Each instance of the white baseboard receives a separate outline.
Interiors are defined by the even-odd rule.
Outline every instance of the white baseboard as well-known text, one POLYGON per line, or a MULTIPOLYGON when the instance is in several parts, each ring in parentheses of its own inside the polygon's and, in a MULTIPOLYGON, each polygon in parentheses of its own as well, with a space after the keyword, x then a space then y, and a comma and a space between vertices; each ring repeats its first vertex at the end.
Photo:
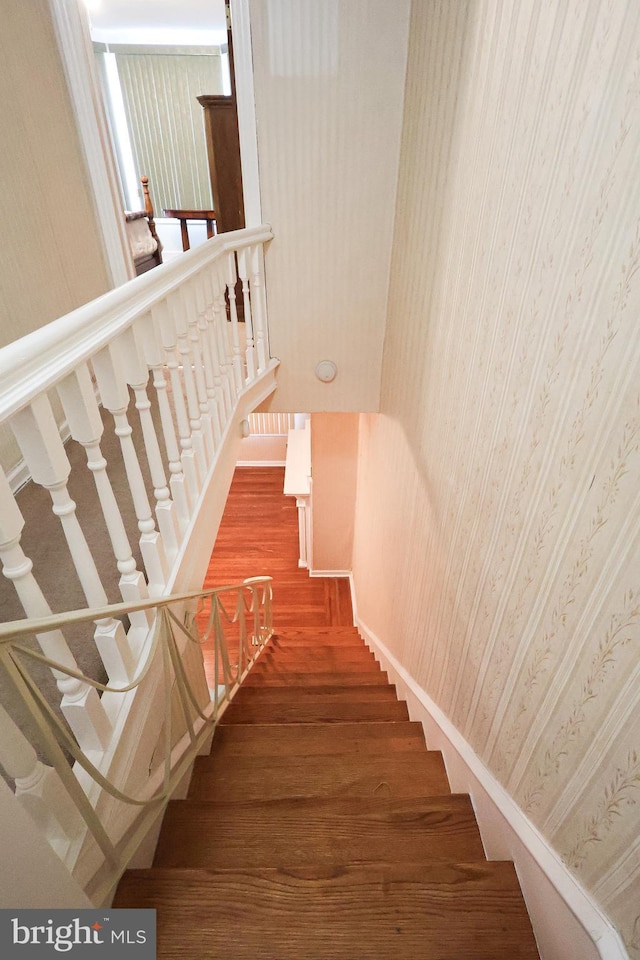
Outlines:
POLYGON ((532 823, 504 789, 437 705, 415 681, 382 642, 358 616, 352 579, 352 597, 355 624, 396 687, 401 698, 406 699, 411 719, 423 722, 428 747, 442 751, 452 791, 469 793, 475 810, 487 858, 491 860, 513 860, 534 929, 541 960, 630 960, 617 931, 532 823))
POLYGON ((279 460, 238 460, 236 466, 241 467, 285 467, 285 461, 279 460))
POLYGON ((351 579, 351 571, 347 570, 327 570, 309 569, 309 577, 343 578, 347 578, 351 579))
POLYGON ((23 459, 7 472, 7 479, 9 483, 11 491, 14 495, 18 493, 20 489, 30 481, 31 475, 26 463, 23 459))

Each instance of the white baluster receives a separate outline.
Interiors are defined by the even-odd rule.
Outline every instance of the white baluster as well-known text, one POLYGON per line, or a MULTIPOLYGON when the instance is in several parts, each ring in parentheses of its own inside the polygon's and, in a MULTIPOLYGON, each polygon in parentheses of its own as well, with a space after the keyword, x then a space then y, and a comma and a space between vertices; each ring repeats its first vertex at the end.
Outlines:
POLYGON ((238 271, 242 284, 243 299, 246 342, 245 355, 246 359, 247 381, 250 382, 255 378, 256 362, 253 328, 251 309, 251 302, 249 292, 249 252, 247 248, 243 246, 238 252, 238 271))
POLYGON ((208 338, 212 361, 214 386, 219 415, 221 432, 226 427, 229 410, 227 406, 227 397, 224 385, 223 366, 220 353, 218 329, 220 308, 219 304, 220 290, 216 288, 216 283, 219 279, 218 272, 212 267, 203 278, 207 308, 206 316, 208 328, 208 338))
POLYGON ((200 490, 201 478, 198 461, 192 440, 191 429, 180 372, 180 365, 177 353, 177 338, 172 314, 166 301, 156 306, 153 312, 154 319, 158 324, 160 336, 166 355, 172 390, 172 396, 181 448, 181 457, 191 499, 193 503, 200 490))
POLYGON ((158 326, 152 314, 147 314, 135 324, 141 331, 140 339, 145 360, 152 371, 154 388, 157 397, 170 476, 169 482, 175 506, 180 533, 184 533, 188 524, 190 514, 189 493, 180 455, 167 388, 167 382, 165 378, 165 369, 164 354, 159 338, 158 326))
MULTIPOLYGON (((27 618, 43 618, 51 615, 51 610, 32 572, 32 562, 23 552, 20 540, 25 521, 15 501, 4 473, 0 470, 0 558, 4 576, 12 581, 27 618)), ((62 698, 60 707, 79 745, 84 752, 103 750, 108 744, 111 733, 111 727, 95 688, 58 670, 52 670, 62 698)), ((36 634, 36 638, 45 656, 61 665, 77 671, 77 663, 61 631, 55 630, 36 634)))
POLYGON ((268 359, 268 344, 267 339, 265 295, 263 279, 263 250, 261 244, 254 244, 251 248, 251 288, 253 311, 254 328, 258 361, 258 373, 264 372, 268 359))
POLYGON ((213 311, 212 302, 208 301, 205 279, 201 272, 194 284, 195 303, 198 317, 198 327, 203 347, 203 351, 205 378, 208 405, 211 416, 214 438, 214 444, 217 449, 222 434, 219 401, 215 385, 214 358, 212 347, 212 327, 209 318, 213 311))
POLYGON ((234 402, 232 358, 232 351, 230 347, 227 314, 227 308, 225 296, 226 288, 226 273, 219 261, 214 266, 212 273, 214 285, 214 324, 222 382, 225 410, 228 417, 231 412, 234 402))
POLYGON ((180 289, 172 293, 168 299, 169 312, 172 318, 177 340, 177 348, 181 363, 191 431, 191 436, 200 474, 203 479, 206 474, 206 466, 207 460, 193 362, 188 334, 187 311, 180 289))
POLYGON ((117 340, 101 350, 93 357, 92 361, 102 401, 114 418, 115 432, 119 439, 129 487, 131 493, 140 533, 140 548, 147 575, 150 594, 161 593, 166 581, 167 567, 162 538, 156 529, 149 502, 127 414, 129 403, 129 393, 122 372, 124 355, 117 340))
MULTIPOLYGON (((29 407, 14 415, 11 425, 33 480, 48 490, 52 500, 54 514, 59 517, 75 568, 89 607, 101 607, 107 605, 107 598, 92 556, 76 515, 76 505, 70 497, 67 487, 70 467, 48 399, 44 394, 34 400, 29 407)), ((126 682, 134 675, 135 661, 121 621, 110 618, 97 621, 94 639, 111 682, 126 682)))
POLYGON ((183 285, 181 292, 184 315, 187 325, 190 354, 193 366, 198 406, 206 456, 207 468, 211 463, 215 452, 213 423, 207 395, 205 372, 205 346, 201 338, 198 321, 199 320, 193 281, 187 285, 183 285))
MULTIPOLYGON (((85 450, 88 468, 92 474, 120 577, 119 586, 123 601, 134 602, 148 598, 147 586, 143 575, 137 568, 121 514, 107 471, 107 462, 101 451, 100 442, 104 428, 88 367, 83 364, 72 374, 61 382, 57 388, 72 436, 85 450)), ((130 620, 133 625, 144 628, 149 622, 143 611, 131 614, 130 620)))
POLYGON ((167 483, 160 449, 151 411, 151 403, 147 394, 147 387, 149 376, 147 365, 143 361, 142 330, 134 326, 123 333, 121 339, 125 378, 134 391, 136 408, 139 414, 149 469, 154 489, 156 515, 167 559, 172 561, 178 553, 178 528, 175 508, 167 483))
POLYGON ((71 839, 81 826, 81 817, 64 787, 56 770, 39 761, 34 749, 2 706, 0 704, 0 763, 8 777, 15 781, 15 794, 45 836, 53 842, 66 838, 71 839))
POLYGON ((238 277, 236 265, 236 256, 234 251, 230 251, 226 257, 226 276, 229 304, 229 312, 231 328, 232 354, 232 359, 234 386, 234 392, 236 396, 242 390, 244 377, 242 366, 242 354, 239 335, 236 296, 236 284, 238 277))

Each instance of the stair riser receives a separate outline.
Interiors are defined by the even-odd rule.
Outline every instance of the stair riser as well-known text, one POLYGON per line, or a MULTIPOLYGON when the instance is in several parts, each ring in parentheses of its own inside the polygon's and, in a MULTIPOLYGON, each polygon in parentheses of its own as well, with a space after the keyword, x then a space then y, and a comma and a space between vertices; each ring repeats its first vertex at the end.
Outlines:
POLYGON ((224 713, 220 721, 221 725, 236 723, 262 724, 267 723, 322 723, 331 724, 344 721, 376 721, 383 722, 409 720, 408 711, 405 702, 389 701, 336 702, 327 704, 327 702, 275 703, 252 704, 248 702, 241 704, 234 701, 224 713))
POLYGON ((326 673, 330 672, 349 673, 377 674, 381 672, 380 665, 374 660, 366 660, 360 661, 314 657, 310 658, 297 656, 272 658, 264 655, 257 660, 253 669, 259 673, 263 672, 282 673, 326 673))
POLYGON ((345 638, 364 643, 356 627, 352 626, 311 626, 307 627, 298 625, 292 628, 283 629, 278 623, 274 630, 274 636, 279 639, 296 640, 316 639, 325 642, 340 642, 345 638))
POLYGON ((267 685, 276 686, 298 686, 306 684, 313 686, 359 685, 368 685, 378 683, 382 685, 388 685, 388 676, 386 672, 366 671, 335 672, 325 671, 315 672, 285 671, 277 673, 273 670, 260 670, 257 664, 248 674, 243 684, 245 688, 267 685))
POLYGON ((274 635, 269 642, 268 647, 274 649, 314 649, 337 650, 341 649, 370 651, 360 637, 351 635, 337 636, 319 636, 311 634, 298 636, 288 634, 286 635, 274 635))
POLYGON ((216 729, 211 750, 212 758, 223 757, 232 763, 234 757, 296 756, 301 755, 324 757, 338 755, 346 756, 415 753, 424 755, 426 751, 422 729, 418 723, 405 721, 400 723, 341 723, 330 725, 289 724, 285 725, 236 725, 220 726, 216 729))
POLYGON ((395 685, 387 685, 373 684, 371 685, 346 686, 335 687, 327 686, 310 687, 306 686, 292 687, 254 687, 249 691, 242 686, 234 698, 234 703, 271 703, 275 702, 284 703, 302 703, 315 700, 321 700, 326 703, 333 702, 347 702, 373 700, 397 700, 395 685))
POLYGON ((300 662, 304 664, 317 663, 328 663, 331 669, 338 668, 343 663, 362 665, 364 668, 377 663, 373 655, 364 651, 350 648, 347 650, 337 647, 320 649, 312 647, 300 647, 296 648, 266 648, 259 659, 259 663, 281 663, 300 662))

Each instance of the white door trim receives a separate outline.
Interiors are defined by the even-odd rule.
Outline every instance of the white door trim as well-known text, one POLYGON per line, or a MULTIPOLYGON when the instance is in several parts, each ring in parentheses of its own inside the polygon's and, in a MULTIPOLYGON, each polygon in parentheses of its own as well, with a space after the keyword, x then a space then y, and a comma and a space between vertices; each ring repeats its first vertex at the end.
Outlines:
MULTIPOLYGON (((88 17, 83 5, 76 0, 48 0, 69 89, 95 201, 105 254, 113 285, 118 286, 135 275, 127 244, 117 175, 90 36, 88 17)), ((260 225, 262 221, 260 192, 249 0, 231 0, 238 121, 246 223, 247 227, 260 225)))
POLYGON ((105 257, 112 285, 118 286, 135 276, 125 232, 123 208, 100 87, 89 31, 88 19, 84 6, 75 0, 48 0, 69 91, 92 190, 105 257))
POLYGON ((260 191, 257 135, 250 19, 250 0, 230 0, 232 22, 235 80, 243 188, 246 226, 251 227, 262 225, 262 215, 260 191))

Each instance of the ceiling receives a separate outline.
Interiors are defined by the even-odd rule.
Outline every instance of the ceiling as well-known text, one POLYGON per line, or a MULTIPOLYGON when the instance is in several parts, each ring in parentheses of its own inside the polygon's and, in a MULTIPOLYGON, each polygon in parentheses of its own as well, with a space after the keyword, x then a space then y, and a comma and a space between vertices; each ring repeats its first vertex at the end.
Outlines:
POLYGON ((108 43, 158 43, 214 45, 226 42, 226 29, 224 7, 224 0, 83 0, 89 11, 92 39, 108 43))

